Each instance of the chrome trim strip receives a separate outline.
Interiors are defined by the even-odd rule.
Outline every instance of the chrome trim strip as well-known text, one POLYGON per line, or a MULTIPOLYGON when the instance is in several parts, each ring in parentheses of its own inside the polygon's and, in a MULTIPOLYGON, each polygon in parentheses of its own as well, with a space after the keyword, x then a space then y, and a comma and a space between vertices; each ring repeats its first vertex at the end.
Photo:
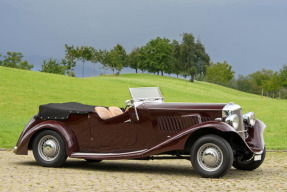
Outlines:
POLYGON ((71 156, 113 156, 124 155, 128 155, 130 154, 143 152, 147 150, 148 149, 144 149, 142 150, 129 152, 121 153, 81 153, 83 152, 77 153, 72 153, 71 156))
POLYGON ((192 108, 187 109, 183 109, 179 108, 181 109, 175 108, 177 109, 173 108, 149 108, 149 110, 164 110, 162 109, 167 110, 171 110, 175 111, 173 110, 186 111, 192 111, 190 112, 196 111, 194 112, 201 111, 218 111, 222 109, 190 109, 192 108))
POLYGON ((247 130, 242 130, 244 131, 235 131, 238 132, 247 132, 247 130))

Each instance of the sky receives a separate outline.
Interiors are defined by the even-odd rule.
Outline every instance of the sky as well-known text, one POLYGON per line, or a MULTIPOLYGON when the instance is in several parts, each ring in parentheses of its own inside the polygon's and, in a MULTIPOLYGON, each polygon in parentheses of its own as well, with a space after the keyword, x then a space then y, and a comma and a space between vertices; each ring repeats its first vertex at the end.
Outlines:
MULTIPOLYGON (((148 41, 159 36, 181 41, 181 33, 192 33, 196 38, 200 38, 213 62, 221 62, 225 60, 230 64, 237 75, 241 74, 246 75, 265 68, 277 71, 287 62, 287 1, 283 0, 185 0, 83 0, 51 0, 47 1, 31 0, 0 0, 0 53, 4 54, 8 51, 22 52, 26 60, 35 65, 33 70, 38 71, 44 59, 55 58, 60 59, 64 57, 65 44, 79 46, 83 45, 92 46, 98 49, 111 49, 118 43, 124 46, 128 54, 133 48, 145 45, 148 41)), ((85 76, 92 76, 92 65, 87 64, 85 70, 85 76)), ((81 68, 82 64, 78 62, 75 70, 77 76, 81 76, 81 68)), ((124 69, 123 73, 134 72, 134 70, 124 69)), ((104 72, 98 68, 97 75, 104 72)))

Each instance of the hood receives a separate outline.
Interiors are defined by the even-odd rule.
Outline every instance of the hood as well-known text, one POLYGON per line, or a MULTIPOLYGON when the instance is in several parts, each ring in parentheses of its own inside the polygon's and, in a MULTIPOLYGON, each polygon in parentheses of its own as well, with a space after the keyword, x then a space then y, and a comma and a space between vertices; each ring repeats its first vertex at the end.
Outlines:
POLYGON ((138 107, 138 108, 142 108, 152 110, 192 110, 197 110, 214 111, 218 111, 223 109, 226 104, 227 103, 144 103, 139 106, 138 107))

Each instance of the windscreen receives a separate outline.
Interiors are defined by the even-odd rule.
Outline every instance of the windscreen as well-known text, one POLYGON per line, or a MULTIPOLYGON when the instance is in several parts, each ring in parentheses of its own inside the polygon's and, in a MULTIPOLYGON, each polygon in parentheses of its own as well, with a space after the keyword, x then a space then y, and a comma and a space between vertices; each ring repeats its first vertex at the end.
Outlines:
POLYGON ((131 96, 133 100, 152 99, 163 99, 163 98, 159 89, 159 87, 144 87, 140 88, 129 88, 131 95, 131 96))

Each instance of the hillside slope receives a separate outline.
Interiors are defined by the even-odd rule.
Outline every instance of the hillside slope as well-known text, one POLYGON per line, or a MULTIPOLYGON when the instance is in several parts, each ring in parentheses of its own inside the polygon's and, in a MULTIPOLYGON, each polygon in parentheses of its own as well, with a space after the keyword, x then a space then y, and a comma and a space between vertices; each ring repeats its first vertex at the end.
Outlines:
POLYGON ((287 100, 275 100, 246 93, 217 85, 199 81, 191 83, 186 80, 147 74, 126 74, 118 76, 99 76, 95 78, 75 78, 58 75, 0 67, 0 134, 0 148, 6 147, 10 148, 14 146, 22 130, 31 117, 37 113, 40 104, 52 103, 71 102, 71 101, 94 105, 113 106, 123 107, 126 100, 130 98, 128 87, 159 86, 166 102, 186 102, 223 103, 234 102, 242 106, 243 112, 254 111, 257 117, 265 122, 267 126, 264 137, 267 145, 267 149, 287 149, 287 144, 286 140, 287 136, 287 100))

